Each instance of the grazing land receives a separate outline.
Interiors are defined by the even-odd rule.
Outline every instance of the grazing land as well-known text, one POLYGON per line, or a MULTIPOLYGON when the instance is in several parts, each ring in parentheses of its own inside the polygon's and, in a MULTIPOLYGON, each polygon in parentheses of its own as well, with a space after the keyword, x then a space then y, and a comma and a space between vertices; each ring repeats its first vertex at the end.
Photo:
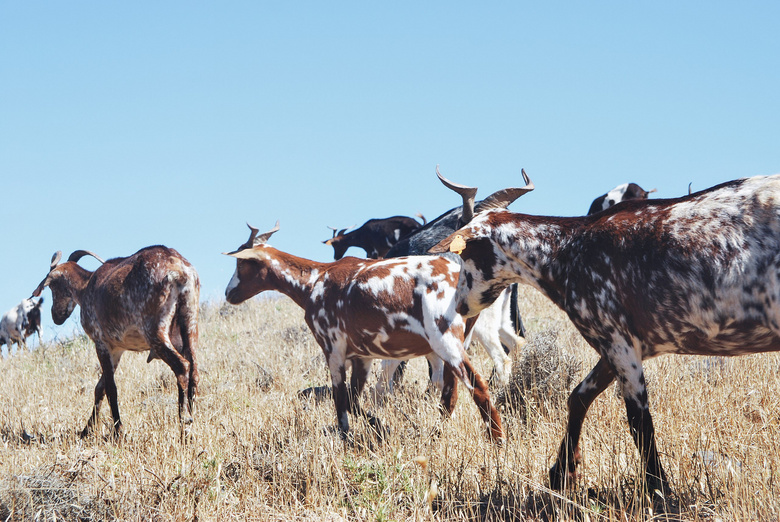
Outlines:
MULTIPOLYGON (((525 349, 513 356, 515 367, 508 389, 495 390, 508 440, 501 448, 490 442, 475 406, 462 386, 454 418, 441 420, 436 397, 426 391, 427 372, 423 359, 413 362, 398 393, 381 406, 370 406, 391 432, 380 444, 362 420, 350 417, 352 438, 346 444, 338 438, 332 398, 300 391, 330 383, 324 357, 304 323, 302 310, 286 298, 255 299, 238 307, 216 302, 202 305, 198 357, 202 377, 191 438, 181 441, 174 373, 160 360, 146 364, 146 354, 126 353, 116 375, 124 433, 119 441, 109 438, 110 412, 105 403, 95 437, 78 438, 91 410, 99 368, 92 343, 84 336, 43 344, 31 353, 19 352, 0 361, 0 519, 23 520, 463 520, 504 519, 643 520, 657 517, 636 483, 641 461, 627 428, 624 405, 614 387, 597 399, 586 418, 581 445, 583 460, 577 485, 563 495, 547 490, 547 475, 565 431, 567 395, 598 359, 562 313, 534 290, 521 287, 523 317, 529 337, 525 349)), ((679 518, 687 520, 780 519, 780 357, 776 353, 729 359, 665 356, 645 363, 651 406, 663 465, 669 474, 679 518)), ((482 376, 490 376, 491 362, 479 347, 470 354, 482 376)))

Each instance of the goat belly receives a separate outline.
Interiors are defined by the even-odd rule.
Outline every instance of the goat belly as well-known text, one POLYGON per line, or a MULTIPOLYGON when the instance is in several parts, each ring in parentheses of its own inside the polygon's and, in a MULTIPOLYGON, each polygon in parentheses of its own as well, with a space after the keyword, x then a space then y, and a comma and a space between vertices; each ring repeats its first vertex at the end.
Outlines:
POLYGON ((371 333, 365 332, 360 337, 362 342, 353 346, 350 354, 359 357, 370 357, 388 359, 407 359, 425 355, 431 353, 431 347, 425 338, 411 331, 402 329, 396 329, 388 332, 384 331, 371 333))
POLYGON ((146 351, 150 349, 143 335, 137 330, 129 330, 125 332, 123 337, 119 343, 117 343, 122 349, 139 352, 146 351))

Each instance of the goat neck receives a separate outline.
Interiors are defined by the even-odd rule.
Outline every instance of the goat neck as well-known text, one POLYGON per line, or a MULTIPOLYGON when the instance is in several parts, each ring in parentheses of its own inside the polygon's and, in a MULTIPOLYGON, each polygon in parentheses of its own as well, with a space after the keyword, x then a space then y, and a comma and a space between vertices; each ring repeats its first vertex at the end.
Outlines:
POLYGON ((464 276, 460 280, 462 298, 457 311, 467 317, 472 317, 494 302, 500 293, 511 283, 520 282, 531 285, 546 295, 560 307, 564 308, 566 282, 568 275, 568 244, 582 230, 583 218, 554 218, 517 214, 504 210, 492 210, 477 215, 467 227, 458 231, 431 249, 432 254, 446 252, 455 236, 460 234, 469 246, 460 254, 464 262, 464 276))
POLYGON ((237 304, 263 291, 276 290, 290 297, 296 303, 304 309, 317 277, 328 264, 316 262, 295 256, 279 250, 266 244, 262 244, 249 249, 245 249, 229 255, 238 258, 238 267, 233 279, 226 290, 226 296, 229 302, 237 304))

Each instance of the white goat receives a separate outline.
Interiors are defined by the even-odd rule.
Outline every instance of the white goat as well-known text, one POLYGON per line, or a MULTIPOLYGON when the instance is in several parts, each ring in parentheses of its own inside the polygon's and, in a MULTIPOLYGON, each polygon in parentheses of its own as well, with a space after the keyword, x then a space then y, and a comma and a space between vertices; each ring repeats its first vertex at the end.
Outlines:
POLYGON ((21 303, 6 312, 0 320, 0 347, 4 344, 8 345, 9 356, 13 344, 17 344, 17 349, 22 346, 27 347, 25 334, 28 326, 28 313, 36 307, 36 303, 32 299, 28 298, 21 301, 21 303))

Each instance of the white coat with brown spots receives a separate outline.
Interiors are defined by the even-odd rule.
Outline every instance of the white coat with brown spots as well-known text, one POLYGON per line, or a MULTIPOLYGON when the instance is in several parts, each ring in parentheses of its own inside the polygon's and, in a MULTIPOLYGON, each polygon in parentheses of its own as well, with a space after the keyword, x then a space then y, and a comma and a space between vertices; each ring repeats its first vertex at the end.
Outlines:
POLYGON ((339 433, 345 437, 349 428, 347 413, 365 416, 380 437, 384 432, 380 421, 362 409, 358 401, 374 358, 405 359, 435 353, 447 367, 442 403, 445 414, 451 413, 457 398, 456 376, 469 389, 492 438, 503 439, 503 432, 499 416, 491 401, 486 383, 474 370, 463 348, 464 324, 462 317, 456 312, 454 299, 460 270, 459 260, 441 256, 425 256, 384 260, 366 260, 347 257, 332 263, 314 262, 285 253, 265 244, 278 227, 260 236, 253 227, 249 240, 236 251, 227 254, 237 259, 236 271, 226 290, 226 298, 229 303, 238 304, 263 291, 274 290, 284 293, 304 309, 306 322, 325 355, 331 375, 339 433), (352 370, 349 388, 346 381, 346 370, 351 364, 352 370))
POLYGON ((53 296, 52 317, 55 324, 62 325, 78 304, 81 309, 80 318, 84 331, 94 342, 102 373, 96 386, 93 412, 80 436, 85 437, 93 431, 103 397, 107 394, 113 418, 113 435, 118 436, 122 430, 114 374, 124 351, 149 352, 148 362, 158 357, 170 366, 176 376, 178 388, 179 417, 185 434, 193 421, 191 410, 199 379, 195 354, 198 340, 199 278, 193 266, 175 250, 162 246, 153 246, 142 249, 129 257, 110 259, 92 273, 76 263, 83 255, 96 255, 82 250, 74 252, 65 263, 59 264, 61 253, 57 252, 52 259, 50 272, 32 295, 38 296, 47 285, 53 296))
MULTIPOLYGON (((564 311, 602 358, 570 395, 568 428, 550 477, 552 487, 559 488, 575 476, 582 423, 590 404, 616 378, 621 382, 631 431, 644 462, 646 486, 667 493, 668 483, 658 456, 641 360, 667 353, 728 356, 780 350, 780 175, 736 180, 682 198, 628 201, 592 216, 572 218, 530 216, 501 210, 485 212, 433 249, 442 252, 459 236, 466 242, 461 256, 464 262, 459 311, 469 317, 492 302, 492 297, 510 282, 524 282, 543 292, 564 311)), ((518 190, 526 192, 534 187, 526 178, 527 186, 518 190)))

